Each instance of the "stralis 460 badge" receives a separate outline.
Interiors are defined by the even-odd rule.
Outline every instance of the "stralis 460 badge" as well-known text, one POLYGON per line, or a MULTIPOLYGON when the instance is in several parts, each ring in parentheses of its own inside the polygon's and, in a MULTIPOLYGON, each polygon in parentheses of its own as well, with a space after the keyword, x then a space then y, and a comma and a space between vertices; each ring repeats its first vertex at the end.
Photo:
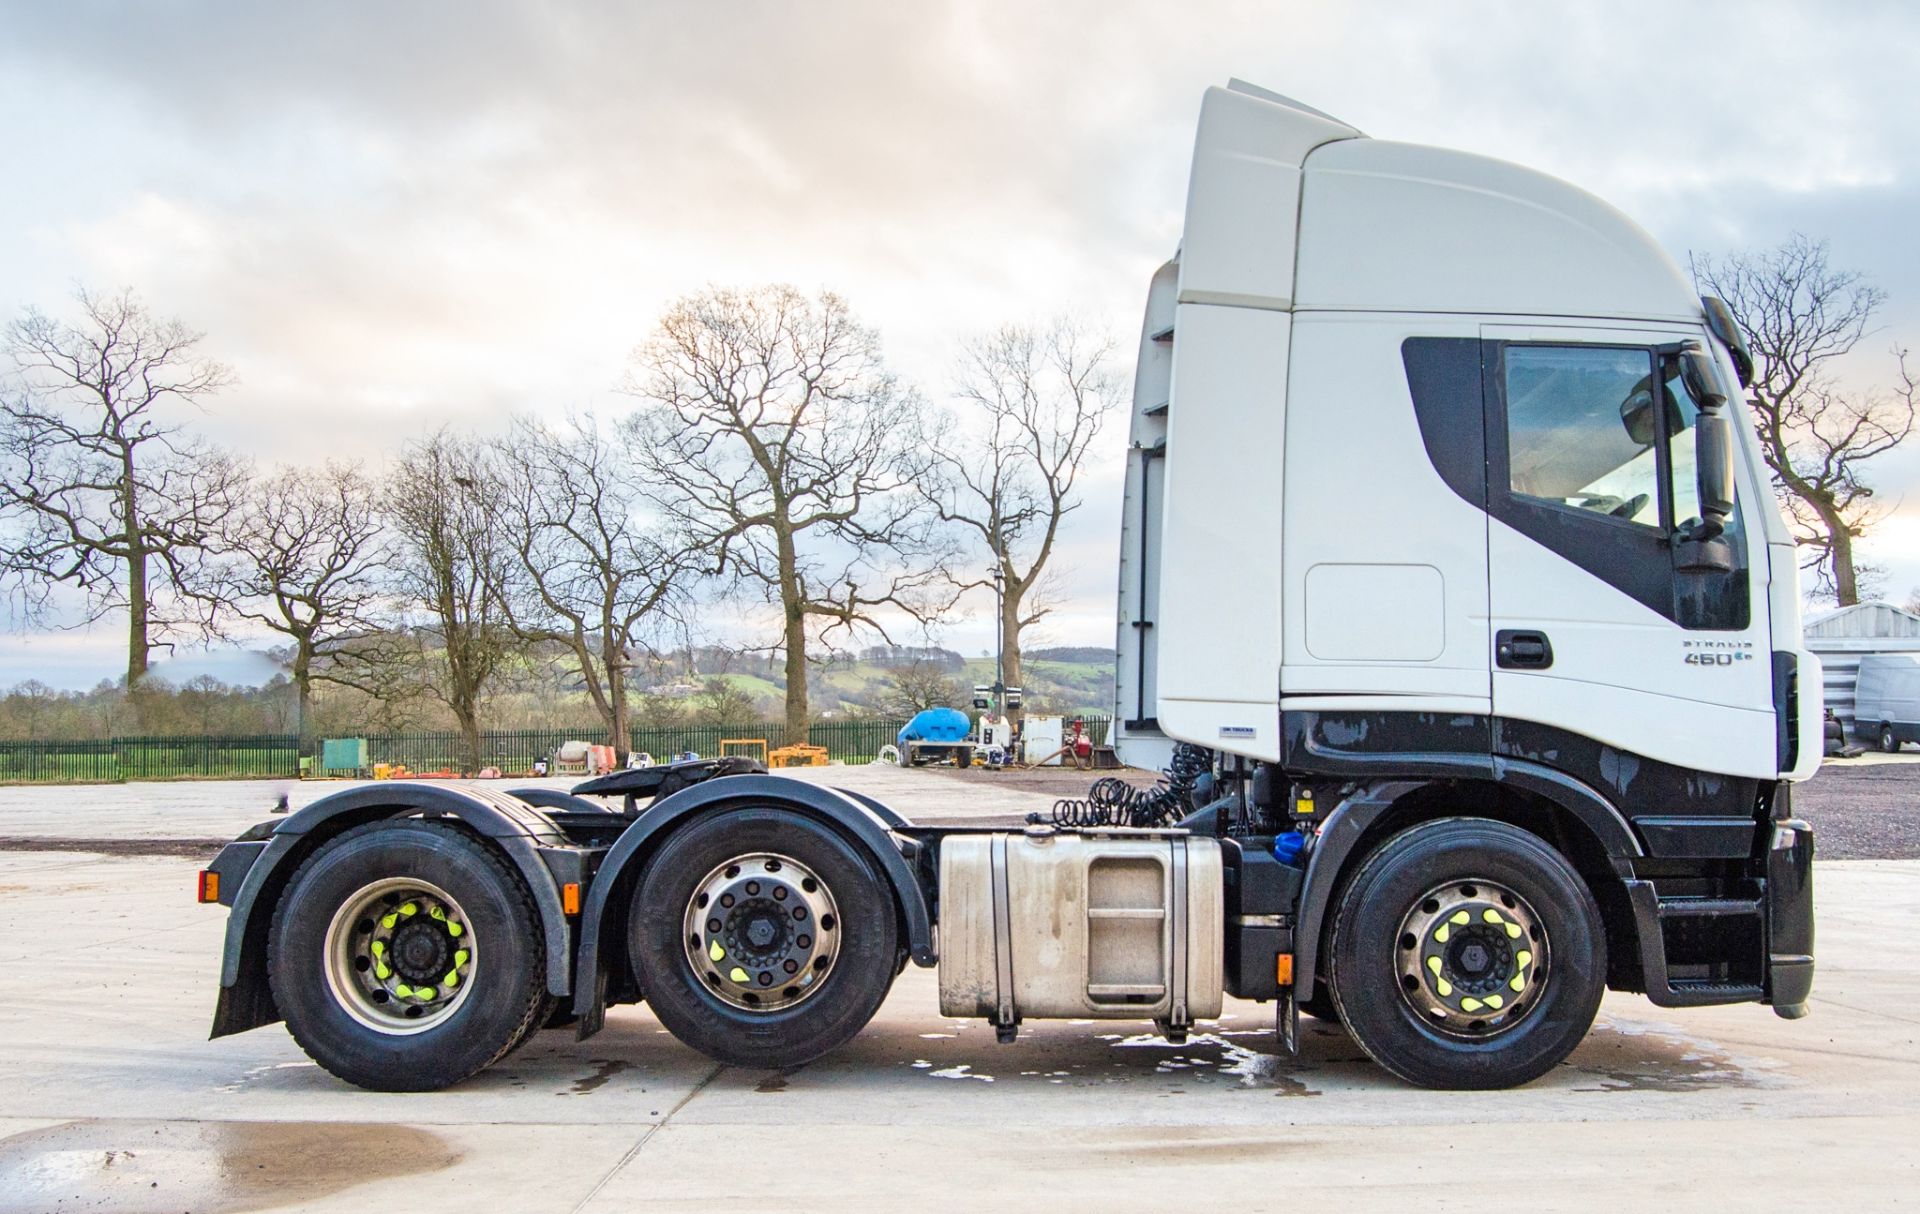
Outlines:
POLYGON ((1744 641, 1683 640, 1684 663, 1691 666, 1706 667, 1726 667, 1754 659, 1754 644, 1744 641))

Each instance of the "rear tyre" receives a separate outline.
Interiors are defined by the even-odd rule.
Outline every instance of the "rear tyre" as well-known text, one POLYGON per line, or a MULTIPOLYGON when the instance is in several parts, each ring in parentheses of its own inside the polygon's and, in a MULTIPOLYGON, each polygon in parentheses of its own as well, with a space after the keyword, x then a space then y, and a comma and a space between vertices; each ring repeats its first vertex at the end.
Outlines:
POLYGON ((1598 1010, 1606 972, 1605 937, 1597 906, 1586 885, 1561 855, 1537 837, 1510 825, 1483 819, 1455 818, 1414 826, 1377 849, 1347 885, 1336 909, 1330 956, 1333 996, 1341 1018, 1369 1056, 1401 1079, 1428 1088, 1489 1089, 1516 1086, 1539 1077, 1564 1060, 1586 1035, 1598 1010))
POLYGON ((324 845, 296 871, 278 905, 270 932, 268 966, 273 998, 298 1044, 323 1068, 358 1087, 389 1091, 432 1091, 458 1083, 490 1065, 531 1036, 551 1010, 545 987, 544 939, 538 914, 522 881, 493 849, 453 826, 413 819, 395 819, 356 827, 324 845))
POLYGON ((1338 1009, 1327 986, 1323 984, 1316 988, 1316 993, 1311 997, 1298 1003, 1299 1012, 1315 1019, 1332 1023, 1337 1023, 1339 1019, 1338 1009))
POLYGON ((798 1066, 818 1058, 856 1035, 879 1009, 898 967, 896 909, 891 892, 862 850, 829 827, 793 811, 751 807, 714 814, 676 833, 646 864, 629 913, 629 956, 645 997, 664 1026, 687 1045, 724 1064, 770 1069, 798 1066))
POLYGON ((1891 723, 1881 725, 1880 738, 1880 744, 1883 751, 1889 753, 1897 753, 1901 748, 1901 744, 1897 737, 1891 723))

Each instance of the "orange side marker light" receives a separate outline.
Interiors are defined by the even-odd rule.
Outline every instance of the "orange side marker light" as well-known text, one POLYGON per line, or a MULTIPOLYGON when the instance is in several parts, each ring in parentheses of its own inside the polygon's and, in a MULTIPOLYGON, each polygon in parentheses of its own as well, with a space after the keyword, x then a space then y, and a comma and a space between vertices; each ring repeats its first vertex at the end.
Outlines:
POLYGON ((1276 954, 1276 975, 1278 986, 1287 987, 1293 985, 1293 969, 1294 955, 1286 953, 1276 954))
POLYGON ((219 899, 220 882, 218 872, 211 870, 201 870, 198 875, 197 893, 199 902, 203 904, 217 903, 219 899))
POLYGON ((581 908, 581 888, 578 882, 563 883, 562 892, 563 913, 569 916, 579 915, 581 908))

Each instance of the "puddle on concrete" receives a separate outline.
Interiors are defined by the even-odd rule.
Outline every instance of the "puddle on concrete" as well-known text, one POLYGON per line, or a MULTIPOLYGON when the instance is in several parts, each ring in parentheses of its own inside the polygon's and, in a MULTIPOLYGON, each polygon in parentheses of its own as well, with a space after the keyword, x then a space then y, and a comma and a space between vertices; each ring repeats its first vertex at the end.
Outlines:
POLYGON ((571 1094, 582 1095, 590 1093, 605 1085, 615 1076, 632 1068, 633 1063, 623 1060, 603 1059, 594 1061, 595 1069, 593 1073, 575 1081, 571 1086, 571 1094))
POLYGON ((318 1064, 308 1060, 265 1064, 248 1069, 237 1078, 229 1083, 217 1086, 214 1091, 221 1094, 233 1094, 281 1071, 316 1069, 318 1064))
POLYGON ((462 1153, 434 1133, 408 1126, 313 1123, 82 1121, 20 1133, 0 1140, 0 1214, 40 1214, 59 1209, 106 1209, 121 1214, 227 1214, 309 1202, 371 1181, 436 1172, 456 1164, 462 1153))
POLYGON ((995 1078, 990 1075, 972 1073, 972 1064, 959 1064, 954 1066, 927 1071, 930 1077, 959 1080, 977 1080, 989 1083, 995 1082, 995 1078))
POLYGON ((1644 1091, 1673 1093, 1745 1088, 1778 1088, 1789 1084, 1778 1061, 1735 1056, 1713 1042, 1692 1036, 1663 1024, 1604 1017, 1565 1065, 1575 1073, 1598 1082, 1576 1084, 1574 1091, 1644 1091))
POLYGON ((1320 1092, 1299 1079, 1280 1071, 1285 1060, 1279 1055, 1260 1052, 1231 1041, 1228 1037, 1253 1035, 1271 1037, 1267 1032, 1228 1031, 1190 1035, 1185 1045, 1175 1046, 1157 1033, 1140 1034, 1112 1040, 1114 1048, 1157 1048, 1178 1051, 1156 1065, 1155 1072, 1164 1074, 1195 1067, 1214 1067, 1217 1074, 1237 1079, 1240 1086, 1248 1088, 1272 1088, 1280 1096, 1319 1096, 1320 1092), (1218 1062, 1194 1056, 1191 1051, 1205 1047, 1218 1048, 1220 1056, 1218 1062))

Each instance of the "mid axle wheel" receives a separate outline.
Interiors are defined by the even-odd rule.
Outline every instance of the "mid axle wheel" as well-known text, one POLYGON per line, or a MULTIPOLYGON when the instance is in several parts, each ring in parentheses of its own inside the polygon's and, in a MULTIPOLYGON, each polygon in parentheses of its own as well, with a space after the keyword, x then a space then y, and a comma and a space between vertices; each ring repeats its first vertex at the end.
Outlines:
POLYGON ((628 910, 628 955, 641 991, 661 1022, 676 1037, 720 1062, 773 1069, 802 1065, 843 1043, 867 1024, 887 993, 899 959, 897 911, 890 888, 861 848, 824 823, 788 809, 744 807, 711 813, 675 832, 646 865, 628 910))
POLYGON ((831 891, 810 869, 791 857, 766 852, 737 857, 716 867, 698 885, 685 914, 687 959, 718 997, 735 1007, 751 1011, 775 1011, 800 1003, 824 987, 838 953, 840 921, 831 891))

